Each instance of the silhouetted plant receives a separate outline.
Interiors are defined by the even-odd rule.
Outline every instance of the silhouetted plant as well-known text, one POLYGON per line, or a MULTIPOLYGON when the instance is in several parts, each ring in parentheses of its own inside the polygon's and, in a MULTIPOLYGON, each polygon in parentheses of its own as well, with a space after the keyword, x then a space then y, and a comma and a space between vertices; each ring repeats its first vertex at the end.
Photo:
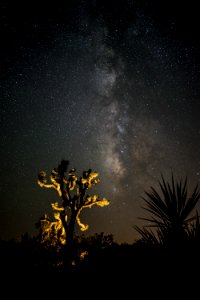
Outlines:
POLYGON ((152 246, 158 246, 163 245, 163 240, 164 240, 162 231, 158 228, 157 227, 156 233, 150 229, 148 229, 145 227, 140 228, 139 226, 134 226, 134 227, 141 236, 141 239, 137 240, 136 239, 136 243, 141 242, 139 243, 143 243, 151 247, 152 246))
POLYGON ((187 225, 186 233, 187 231, 187 235, 191 243, 196 245, 200 246, 200 223, 199 219, 200 217, 198 213, 199 212, 196 212, 195 219, 193 219, 192 223, 191 221, 188 227, 187 225))
POLYGON ((192 235, 191 223, 195 218, 195 216, 190 216, 200 198, 200 193, 197 184, 190 196, 188 196, 187 183, 187 178, 183 181, 181 180, 175 183, 173 173, 171 177, 171 182, 166 181, 161 175, 161 181, 159 181, 159 185, 161 193, 157 192, 152 186, 150 192, 145 192, 147 197, 143 199, 146 205, 143 209, 150 213, 151 218, 139 218, 149 222, 150 223, 142 228, 135 226, 135 228, 140 234, 145 242, 151 244, 157 244, 170 245, 176 246, 180 245, 186 241, 189 231, 192 235), (149 227, 156 229, 154 232, 146 228, 149 227))
POLYGON ((115 248, 117 244, 113 239, 113 235, 111 234, 105 235, 104 232, 100 232, 102 233, 95 233, 95 234, 91 236, 87 236, 87 237, 83 235, 77 236, 74 239, 74 245, 75 251, 78 255, 75 257, 74 262, 74 266, 78 269, 80 270, 87 269, 87 271, 92 271, 96 270, 98 265, 102 263, 102 259, 106 258, 105 257, 105 254, 113 249, 114 246, 115 248))
POLYGON ((69 248, 73 244, 75 224, 77 222, 81 231, 84 231, 88 229, 88 225, 81 222, 80 217, 81 211, 85 208, 90 208, 94 205, 103 207, 109 204, 109 200, 105 198, 101 199, 96 195, 91 196, 87 193, 89 188, 97 184, 101 181, 97 178, 99 174, 89 169, 88 171, 84 171, 82 177, 78 178, 76 174, 76 169, 72 169, 67 172, 69 162, 65 160, 62 160, 59 166, 51 171, 50 179, 50 183, 47 182, 46 173, 43 171, 40 172, 38 178, 38 184, 42 187, 55 189, 62 200, 62 203, 55 202, 51 204, 54 211, 54 220, 51 220, 46 214, 39 220, 38 227, 40 228, 41 240, 44 243, 58 247, 66 244, 69 248))

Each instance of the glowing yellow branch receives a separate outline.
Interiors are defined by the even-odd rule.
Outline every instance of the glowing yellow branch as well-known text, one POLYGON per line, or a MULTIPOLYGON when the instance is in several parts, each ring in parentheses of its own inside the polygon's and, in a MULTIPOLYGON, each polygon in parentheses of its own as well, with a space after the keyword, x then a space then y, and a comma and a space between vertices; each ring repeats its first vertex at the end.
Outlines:
POLYGON ((79 210, 79 211, 76 217, 76 220, 79 226, 81 231, 85 231, 88 230, 89 226, 88 224, 85 224, 80 221, 80 217, 79 216, 81 211, 83 207, 79 210))
POLYGON ((103 199, 96 202, 95 204, 98 206, 102 207, 106 206, 110 204, 110 201, 108 199, 104 198, 103 199))
POLYGON ((42 224, 43 232, 43 238, 42 236, 43 242, 48 241, 46 242, 50 241, 52 245, 54 245, 55 246, 58 240, 58 238, 61 244, 65 244, 66 242, 66 233, 61 220, 59 211, 56 211, 54 214, 55 221, 50 221, 47 216, 46 214, 43 220, 41 220, 42 224), (54 231, 54 236, 52 236, 52 234, 54 231))
POLYGON ((81 231, 86 231, 89 227, 89 225, 88 224, 84 224, 80 221, 80 217, 79 217, 82 210, 82 209, 86 208, 90 208, 94 205, 100 206, 103 207, 109 205, 110 201, 108 199, 104 198, 102 200, 98 200, 98 196, 96 195, 95 195, 91 197, 88 196, 86 201, 84 205, 80 208, 76 217, 76 220, 79 226, 81 231))
POLYGON ((58 202, 54 202, 56 203, 51 203, 52 208, 57 211, 64 211, 64 207, 59 207, 59 206, 58 202))
POLYGON ((40 186, 41 187, 50 188, 54 188, 56 187, 52 184, 47 184, 43 182, 42 182, 39 180, 37 181, 40 186))
POLYGON ((60 187, 60 184, 56 182, 55 182, 52 184, 48 184, 39 180, 37 181, 40 186, 40 187, 51 188, 55 188, 53 189, 57 190, 58 193, 61 198, 62 194, 60 187))
POLYGON ((82 178, 81 181, 83 184, 86 184, 87 182, 88 186, 89 187, 90 187, 95 184, 99 183, 101 181, 98 179, 94 179, 100 174, 96 172, 92 172, 90 173, 85 177, 87 178, 82 178))

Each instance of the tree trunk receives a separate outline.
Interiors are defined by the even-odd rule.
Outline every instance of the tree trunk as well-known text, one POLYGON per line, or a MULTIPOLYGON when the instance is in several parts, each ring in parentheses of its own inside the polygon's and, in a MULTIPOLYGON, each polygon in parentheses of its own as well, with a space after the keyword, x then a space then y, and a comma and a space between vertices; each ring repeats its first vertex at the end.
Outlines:
POLYGON ((76 220, 77 212, 75 211, 73 211, 71 215, 70 221, 67 227, 66 238, 66 242, 68 248, 69 245, 69 247, 73 246, 74 233, 76 220))
POLYGON ((74 235, 75 225, 76 221, 77 211, 74 210, 71 215, 70 220, 68 225, 67 223, 65 227, 66 233, 66 247, 65 258, 66 256, 65 262, 65 266, 70 269, 72 268, 72 262, 74 261, 76 254, 76 252, 74 246, 74 235))

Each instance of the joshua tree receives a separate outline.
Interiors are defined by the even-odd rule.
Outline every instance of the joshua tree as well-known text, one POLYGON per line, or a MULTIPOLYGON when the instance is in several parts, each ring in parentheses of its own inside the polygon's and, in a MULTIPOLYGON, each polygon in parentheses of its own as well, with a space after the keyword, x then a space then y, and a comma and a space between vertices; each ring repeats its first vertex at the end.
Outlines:
POLYGON ((200 198, 200 192, 197 185, 193 190, 190 196, 188 196, 187 183, 187 178, 183 181, 181 180, 175 183, 173 173, 171 177, 171 182, 167 182, 161 175, 162 180, 158 182, 160 187, 161 193, 157 192, 152 186, 149 192, 145 191, 146 197, 143 199, 146 205, 143 209, 150 213, 152 217, 150 218, 140 218, 149 222, 148 227, 155 228, 156 231, 147 228, 147 226, 140 228, 136 225, 135 228, 141 235, 144 242, 153 245, 163 244, 165 245, 176 246, 180 245, 185 241, 188 236, 188 232, 192 232, 190 228, 192 223, 196 217, 191 215, 192 212, 200 198))
POLYGON ((88 171, 84 171, 82 177, 78 178, 76 175, 76 170, 72 169, 67 172, 69 163, 68 161, 62 160, 59 166, 51 171, 50 179, 50 183, 47 182, 45 171, 41 171, 38 176, 38 184, 42 187, 55 189, 62 200, 61 206, 57 201, 51 204, 54 211, 54 216, 55 220, 52 221, 47 215, 40 219, 40 225, 42 241, 57 246, 60 244, 65 244, 69 247, 72 246, 74 235, 75 223, 77 222, 81 231, 84 231, 88 229, 88 225, 81 222, 80 217, 81 211, 85 208, 90 208, 94 205, 103 207, 109 204, 109 200, 105 198, 101 199, 96 195, 91 196, 87 193, 89 188, 99 183, 98 174, 90 169, 88 171))

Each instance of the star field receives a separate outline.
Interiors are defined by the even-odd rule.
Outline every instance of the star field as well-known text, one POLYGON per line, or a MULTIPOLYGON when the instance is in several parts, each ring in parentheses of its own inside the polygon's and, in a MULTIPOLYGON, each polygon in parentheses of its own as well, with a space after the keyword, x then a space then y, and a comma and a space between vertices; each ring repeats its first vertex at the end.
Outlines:
POLYGON ((66 5, 44 7, 1 4, 1 33, 2 41, 0 61, 1 72, 0 76, 1 104, 0 116, 1 124, 1 143, 0 218, 1 222, 0 238, 18 237, 25 232, 35 234, 36 230, 34 225, 42 214, 51 212, 51 203, 58 196, 51 191, 41 189, 37 184, 37 175, 40 170, 45 170, 48 174, 63 158, 70 161, 70 166, 81 172, 90 168, 100 174, 101 183, 97 188, 99 195, 108 198, 111 202, 107 208, 94 208, 84 211, 83 215, 90 227, 86 234, 98 232, 112 233, 117 241, 131 243, 137 238, 133 226, 142 222, 138 219, 143 213, 141 195, 152 185, 156 187, 161 173, 168 178, 172 171, 177 179, 187 176, 192 188, 200 179, 200 160, 199 156, 200 142, 199 100, 200 96, 199 80, 200 72, 199 47, 199 30, 195 6, 188 8, 182 4, 182 9, 178 10, 175 4, 160 4, 155 1, 80 1, 68 1, 66 5))

